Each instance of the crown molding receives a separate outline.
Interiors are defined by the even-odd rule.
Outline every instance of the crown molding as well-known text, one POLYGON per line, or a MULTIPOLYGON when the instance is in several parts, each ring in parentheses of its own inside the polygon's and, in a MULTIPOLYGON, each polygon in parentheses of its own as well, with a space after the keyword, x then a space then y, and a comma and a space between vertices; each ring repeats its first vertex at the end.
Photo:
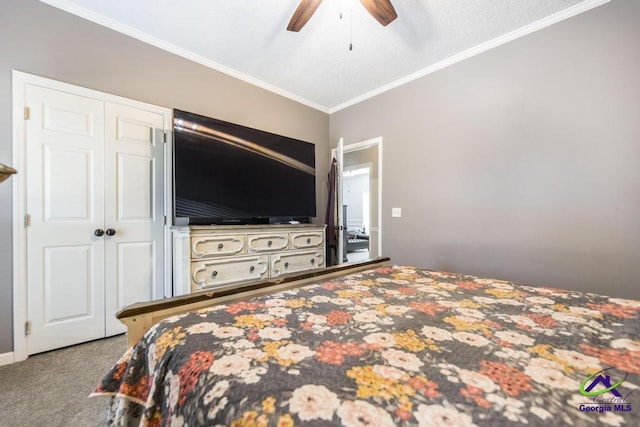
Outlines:
POLYGON ((520 28, 511 32, 475 46, 404 77, 358 96, 336 106, 329 108, 328 113, 332 114, 349 107, 428 75, 435 72, 502 45, 562 21, 570 18, 604 4, 612 0, 588 0, 520 28))
POLYGON ((328 108, 319 104, 253 77, 227 66, 218 63, 203 56, 165 41, 145 32, 124 24, 75 4, 69 0, 39 0, 43 3, 105 27, 186 59, 220 72, 255 86, 325 113, 329 112, 328 108))
POLYGON ((123 24, 112 19, 75 4, 70 0, 40 0, 41 2, 126 35, 138 40, 225 74, 245 82, 327 114, 332 114, 445 68, 502 45, 607 3, 612 0, 587 0, 506 34, 480 44, 429 66, 332 107, 326 107, 273 85, 211 60, 188 50, 167 42, 145 32, 123 24))

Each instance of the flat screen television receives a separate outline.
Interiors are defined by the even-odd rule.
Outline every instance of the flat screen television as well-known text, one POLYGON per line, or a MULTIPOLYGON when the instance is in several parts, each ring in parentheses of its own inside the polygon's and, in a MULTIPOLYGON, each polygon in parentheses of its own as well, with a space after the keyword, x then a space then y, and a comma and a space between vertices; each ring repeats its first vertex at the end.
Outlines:
POLYGON ((315 146, 311 143, 175 109, 174 114, 174 223, 178 225, 191 224, 232 224, 306 222, 316 215, 315 170, 315 146))

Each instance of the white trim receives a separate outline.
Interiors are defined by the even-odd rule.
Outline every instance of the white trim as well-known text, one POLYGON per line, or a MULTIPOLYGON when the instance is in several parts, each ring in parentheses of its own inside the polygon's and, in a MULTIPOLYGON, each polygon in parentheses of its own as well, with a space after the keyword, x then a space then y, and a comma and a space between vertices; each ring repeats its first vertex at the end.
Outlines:
POLYGON ((173 207, 174 203, 173 186, 173 114, 169 114, 169 123, 165 123, 165 130, 167 137, 165 145, 165 166, 165 180, 164 184, 165 192, 165 205, 164 207, 166 222, 164 229, 165 236, 164 240, 165 260, 165 276, 163 293, 165 298, 174 296, 173 289, 173 242, 171 228, 173 225, 173 207))
POLYGON ((467 59, 489 50, 500 46, 514 40, 597 7, 609 2, 611 0, 588 0, 568 8, 506 34, 475 46, 411 74, 363 94, 336 106, 328 108, 329 115, 346 108, 403 85, 467 59))
POLYGON ((345 149, 344 152, 350 152, 368 148, 382 144, 382 137, 378 137, 371 139, 362 141, 344 146, 345 149))
POLYGON ((40 0, 41 2, 77 16, 161 49, 186 59, 228 75, 232 77, 302 104, 325 113, 329 112, 328 108, 278 87, 243 73, 230 67, 223 65, 203 56, 163 40, 145 32, 119 22, 100 14, 78 5, 68 0, 40 0))
MULTIPOLYGON (((61 91, 72 93, 80 96, 84 96, 98 99, 102 101, 122 104, 136 108, 147 109, 151 109, 165 113, 170 117, 172 116, 172 110, 169 108, 139 101, 80 86, 28 73, 17 70, 13 70, 13 74, 14 78, 19 78, 24 81, 24 84, 31 84, 61 91)), ((169 128, 166 130, 171 130, 172 126, 169 122, 169 128)), ((21 120, 22 114, 17 117, 21 120)))
MULTIPOLYGON (((13 165, 19 172, 12 178, 13 182, 13 347, 14 361, 18 362, 28 358, 28 342, 24 332, 24 326, 28 316, 27 275, 27 237, 24 225, 24 217, 26 213, 26 155, 24 110, 27 84, 44 87, 81 96, 91 97, 106 102, 111 102, 162 113, 165 118, 165 131, 170 132, 172 125, 172 111, 168 108, 142 102, 50 79, 12 69, 13 125, 13 165)), ((172 282, 171 265, 164 268, 165 283, 172 282)), ((169 222, 169 215, 167 211, 168 218, 164 241, 170 240, 169 222)), ((171 248, 165 248, 165 259, 171 260, 171 248)), ((170 188, 165 185, 165 200, 171 196, 170 188)), ((157 295, 154 287, 154 298, 163 296, 157 295)), ((165 169, 165 174, 170 174, 171 170, 165 169)), ((164 183, 171 182, 169 178, 164 183)))
POLYGON ((14 354, 13 352, 10 352, 6 353, 0 354, 0 366, 8 365, 14 363, 14 354))
POLYGON ((346 247, 344 247, 344 227, 345 227, 343 215, 343 173, 344 151, 344 138, 339 138, 336 149, 338 162, 337 165, 336 176, 337 176, 336 180, 337 186, 335 198, 337 206, 337 217, 336 226, 338 226, 337 257, 337 264, 343 264, 346 251, 346 247))
POLYGON ((13 154, 13 163, 18 172, 13 178, 13 296, 13 339, 14 361, 18 362, 27 359, 27 341, 24 330, 27 312, 27 295, 26 274, 27 270, 26 253, 26 230, 24 226, 24 216, 26 211, 25 146, 24 142, 25 134, 25 122, 23 118, 26 80, 28 75, 12 70, 13 127, 12 148, 13 154))
POLYGON ((40 0, 41 2, 131 37, 240 80, 320 111, 329 114, 334 113, 442 69, 499 46, 607 3, 612 0, 587 0, 501 36, 480 44, 413 73, 348 100, 332 107, 327 107, 243 73, 239 71, 211 60, 201 55, 167 42, 145 32, 126 25, 76 4, 69 0, 40 0))

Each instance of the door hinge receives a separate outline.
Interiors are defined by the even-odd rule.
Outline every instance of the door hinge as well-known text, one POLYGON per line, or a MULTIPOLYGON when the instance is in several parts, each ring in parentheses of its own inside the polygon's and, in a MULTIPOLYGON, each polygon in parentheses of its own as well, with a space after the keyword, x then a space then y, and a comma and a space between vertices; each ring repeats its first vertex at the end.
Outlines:
POLYGON ((30 118, 30 108, 28 107, 24 107, 24 120, 29 120, 30 118))
POLYGON ((163 134, 163 143, 167 143, 167 133, 166 130, 163 134))
POLYGON ((30 226, 30 216, 29 214, 25 214, 24 217, 24 224, 25 228, 30 226))
POLYGON ((31 328, 31 323, 30 321, 26 321, 25 324, 25 336, 27 336, 31 334, 32 326, 31 328))
POLYGON ((163 225, 167 225, 167 217, 165 214, 163 217, 163 225))

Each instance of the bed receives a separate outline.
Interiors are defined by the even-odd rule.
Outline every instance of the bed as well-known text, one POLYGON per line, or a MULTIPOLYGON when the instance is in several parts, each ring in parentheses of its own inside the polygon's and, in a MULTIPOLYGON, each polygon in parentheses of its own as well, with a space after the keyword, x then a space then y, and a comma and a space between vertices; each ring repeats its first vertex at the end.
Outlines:
POLYGON ((370 262, 347 270, 328 269, 328 273, 296 282, 271 284, 270 291, 255 285, 246 291, 263 293, 249 297, 235 294, 201 295, 192 300, 164 301, 154 321, 140 304, 125 316, 137 339, 95 389, 93 396, 110 395, 110 424, 115 425, 189 425, 274 426, 313 425, 374 426, 412 425, 429 426, 493 426, 522 425, 538 426, 640 425, 640 409, 633 406, 640 373, 640 302, 566 290, 529 286, 460 274, 370 262))

